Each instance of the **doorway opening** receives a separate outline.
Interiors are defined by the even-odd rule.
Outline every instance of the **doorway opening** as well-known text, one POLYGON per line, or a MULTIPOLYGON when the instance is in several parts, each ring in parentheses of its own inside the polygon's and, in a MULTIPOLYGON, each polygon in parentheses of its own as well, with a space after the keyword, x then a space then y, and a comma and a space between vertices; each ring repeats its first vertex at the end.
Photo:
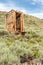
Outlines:
POLYGON ((21 20, 20 17, 21 19, 21 14, 17 12, 16 13, 16 31, 19 32, 21 31, 21 20))

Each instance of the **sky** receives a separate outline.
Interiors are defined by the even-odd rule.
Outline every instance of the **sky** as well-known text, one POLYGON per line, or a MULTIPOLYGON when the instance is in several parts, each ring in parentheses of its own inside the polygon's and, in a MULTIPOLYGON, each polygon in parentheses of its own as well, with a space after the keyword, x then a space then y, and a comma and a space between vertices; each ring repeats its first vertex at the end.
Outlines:
POLYGON ((24 13, 35 16, 39 18, 43 19, 43 0, 0 0, 0 11, 10 11, 12 9, 24 12, 24 13))

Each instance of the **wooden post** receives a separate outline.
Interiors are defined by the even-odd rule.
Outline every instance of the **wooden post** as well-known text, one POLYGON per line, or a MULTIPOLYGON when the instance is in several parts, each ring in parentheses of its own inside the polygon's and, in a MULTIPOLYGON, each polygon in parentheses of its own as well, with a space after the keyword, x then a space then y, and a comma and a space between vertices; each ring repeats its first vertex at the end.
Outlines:
POLYGON ((13 31, 16 32, 16 12, 14 10, 13 17, 13 31))
POLYGON ((24 32, 24 17, 22 12, 21 17, 21 32, 24 32))

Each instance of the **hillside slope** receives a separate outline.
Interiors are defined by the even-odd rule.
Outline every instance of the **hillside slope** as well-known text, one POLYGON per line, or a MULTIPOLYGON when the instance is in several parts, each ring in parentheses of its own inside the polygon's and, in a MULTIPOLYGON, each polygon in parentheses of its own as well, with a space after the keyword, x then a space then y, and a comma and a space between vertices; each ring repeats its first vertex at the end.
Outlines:
POLYGON ((4 30, 6 25, 6 21, 5 16, 6 16, 6 12, 0 11, 0 30, 4 30))
POLYGON ((43 20, 40 19, 30 15, 26 15, 25 13, 24 18, 24 23, 25 21, 24 25, 25 23, 25 29, 26 31, 31 30, 43 30, 43 20))
MULTIPOLYGON (((43 30, 43 18, 42 20, 33 16, 24 14, 24 25, 25 31, 34 30, 41 30, 39 29, 43 30)), ((3 12, 0 11, 0 29, 4 29, 5 28, 6 20, 5 18, 7 17, 5 17, 7 12, 3 11, 5 12, 1 11, 3 12)))
POLYGON ((36 64, 41 65, 43 65, 42 62, 43 64, 43 18, 42 20, 33 16, 28 15, 24 14, 24 26, 26 32, 28 32, 24 35, 18 34, 20 35, 16 35, 9 32, 10 33, 6 32, 6 19, 5 15, 6 17, 5 11, 3 14, 1 11, 0 16, 0 65, 28 65, 28 63, 30 63, 29 65, 38 65, 36 64), (32 61, 33 63, 30 62, 32 61))

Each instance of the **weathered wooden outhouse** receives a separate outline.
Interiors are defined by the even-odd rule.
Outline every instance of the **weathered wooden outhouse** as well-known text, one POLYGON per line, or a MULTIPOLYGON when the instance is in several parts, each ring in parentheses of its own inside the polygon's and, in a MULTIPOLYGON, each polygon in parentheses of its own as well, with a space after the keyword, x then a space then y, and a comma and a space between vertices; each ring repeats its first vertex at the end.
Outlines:
POLYGON ((12 32, 16 32, 14 33, 20 32, 24 32, 24 14, 23 13, 19 11, 20 12, 13 10, 9 11, 6 15, 6 27, 7 31, 12 32))

